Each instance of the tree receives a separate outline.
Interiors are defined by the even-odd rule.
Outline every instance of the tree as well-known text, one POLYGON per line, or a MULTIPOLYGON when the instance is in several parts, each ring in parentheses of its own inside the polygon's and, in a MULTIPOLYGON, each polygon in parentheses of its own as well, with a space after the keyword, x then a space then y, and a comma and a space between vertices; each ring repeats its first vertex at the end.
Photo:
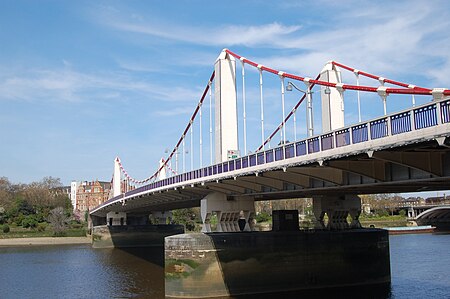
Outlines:
POLYGON ((25 228, 31 228, 33 229, 37 227, 38 223, 38 222, 35 215, 27 215, 22 221, 22 227, 25 228))
POLYGON ((14 197, 14 189, 13 185, 9 182, 8 178, 4 177, 0 177, 0 207, 3 207, 5 210, 9 208, 13 201, 14 197))
POLYGON ((65 234, 65 230, 66 230, 69 219, 65 213, 63 207, 58 207, 51 210, 49 216, 48 215, 48 220, 54 231, 54 235, 57 236, 64 236, 65 234))
POLYGON ((178 224, 184 225, 187 231, 194 231, 196 228, 196 222, 199 222, 200 216, 199 218, 200 213, 199 208, 188 208, 184 209, 180 209, 172 211, 173 219, 173 223, 178 224))

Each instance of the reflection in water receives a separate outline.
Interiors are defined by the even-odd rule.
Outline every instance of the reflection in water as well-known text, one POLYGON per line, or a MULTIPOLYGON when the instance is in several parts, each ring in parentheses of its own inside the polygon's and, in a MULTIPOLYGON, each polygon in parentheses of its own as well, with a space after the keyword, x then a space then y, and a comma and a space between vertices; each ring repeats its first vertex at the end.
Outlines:
POLYGON ((103 256, 102 261, 108 269, 119 277, 120 282, 115 282, 120 286, 120 290, 116 290, 115 296, 124 297, 164 298, 164 270, 163 266, 164 262, 163 248, 159 247, 141 247, 137 248, 103 249, 97 249, 103 256))
POLYGON ((96 298, 164 298, 163 248, 98 249, 93 249, 88 245, 66 245, 64 246, 46 246, 32 247, 0 248, 1 277, 0 282, 0 298, 96 298))
MULTIPOLYGON (((158 248, 93 249, 88 245, 71 245, 67 246, 55 246, 0 248, 0 299, 19 298, 146 298, 157 299, 164 298, 163 249, 158 248)), ((364 298, 382 299, 415 298, 450 298, 450 255, 448 251, 450 247, 450 235, 402 235, 390 237, 392 283, 392 287, 344 288, 318 291, 235 297, 240 298, 364 298)))

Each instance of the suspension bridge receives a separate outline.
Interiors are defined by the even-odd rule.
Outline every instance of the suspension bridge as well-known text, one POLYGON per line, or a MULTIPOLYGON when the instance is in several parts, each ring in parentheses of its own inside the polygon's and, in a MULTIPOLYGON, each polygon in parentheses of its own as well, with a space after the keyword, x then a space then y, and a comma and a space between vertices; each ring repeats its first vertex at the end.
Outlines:
MULTIPOLYGON (((389 79, 356 69, 334 61, 328 62, 315 79, 269 68, 224 48, 214 65, 214 69, 188 123, 169 155, 160 160, 158 169, 148 178, 139 180, 131 177, 118 157, 114 160, 113 193, 111 198, 90 212, 94 244, 108 239, 113 246, 126 246, 124 238, 142 239, 146 234, 152 244, 165 244, 165 297, 182 298, 199 298, 347 286, 385 285, 390 283, 389 239, 386 230, 361 228, 359 217, 361 210, 360 194, 446 190, 450 185, 450 89, 428 88, 389 79), (316 230, 298 230, 298 211, 273 211, 273 228, 271 232, 254 232, 252 219, 255 212, 254 202, 259 200, 312 197, 316 230), (201 234, 182 234, 183 228, 165 225, 172 209, 200 206, 203 225, 201 234), (363 118, 361 101, 366 98, 381 99, 382 114, 368 119, 363 118), (356 102, 358 120, 346 125, 345 107, 356 102), (301 93, 299 99, 292 107, 285 105, 288 91, 301 93), (271 133, 267 135, 268 120, 277 116, 279 123, 271 133), (157 216, 162 225, 149 225, 149 213, 157 216), (217 228, 211 225, 212 214, 218 218, 217 228), (350 76, 356 84, 344 83, 343 79, 350 76), (305 113, 304 121, 297 121, 300 111, 305 113), (190 156, 189 171, 186 166, 188 146, 190 156), (389 108, 403 102, 401 110, 389 108), (320 100, 313 101, 313 94, 320 94, 320 100), (204 138, 203 131, 209 132, 209 137, 204 138), (321 113, 313 113, 318 105, 321 113), (348 101, 348 94, 357 100, 348 101), (240 63, 241 76, 236 72, 240 63)), ((434 218, 432 213, 422 219, 434 218)))
MULTIPOLYGON (((314 79, 284 72, 256 63, 225 48, 221 54, 189 121, 175 146, 166 159, 161 159, 158 170, 147 179, 137 180, 129 175, 119 158, 116 158, 113 180, 113 197, 93 210, 90 215, 104 217, 110 212, 140 213, 154 211, 167 211, 179 208, 198 206, 203 198, 215 196, 223 202, 223 207, 211 204, 211 208, 206 208, 206 199, 203 220, 207 222, 212 209, 225 212, 223 221, 230 222, 230 217, 236 222, 242 207, 230 207, 231 199, 244 203, 247 218, 252 216, 252 204, 254 200, 280 199, 304 197, 317 197, 325 207, 330 197, 375 193, 428 191, 448 189, 450 174, 449 137, 450 127, 450 90, 442 88, 427 88, 401 82, 364 72, 334 61, 328 62, 319 75, 314 79), (253 68, 259 76, 260 121, 260 146, 253 152, 248 151, 247 121, 246 68, 253 68), (265 101, 263 78, 267 83, 271 79, 279 82, 279 97, 271 95, 270 101, 279 101, 280 123, 271 134, 266 134, 264 109, 265 101), (361 120, 361 94, 375 95, 380 98, 383 106, 384 115, 368 120, 361 120), (358 122, 352 125, 344 125, 344 93, 357 92, 358 122), (322 134, 315 134, 312 92, 314 86, 320 87, 322 134), (287 112, 285 105, 285 91, 297 88, 302 95, 296 104, 287 112), (299 139, 297 116, 302 104, 306 106, 306 136, 299 139), (394 101, 409 101, 411 107, 387 114, 387 104, 394 101), (342 71, 352 72, 357 84, 342 83, 342 71), (237 83, 236 61, 240 62, 242 83, 238 92, 237 83), (190 145, 191 170, 186 170, 186 142, 190 145), (362 76, 376 82, 371 86, 361 85, 359 81, 362 76), (193 145, 194 124, 198 124, 198 145, 193 145), (203 108, 209 99, 209 118, 206 123, 203 108), (291 125, 294 140, 288 141, 286 131, 291 125), (238 116, 238 94, 241 95, 242 115, 238 116), (209 146, 204 140, 202 131, 209 131, 209 146), (194 167, 194 153, 198 153, 198 167, 194 167), (276 146, 271 146, 277 135, 281 136, 276 146), (418 98, 422 99, 423 104, 417 106, 418 98), (303 84, 305 90, 298 88, 298 84, 303 84), (183 166, 179 168, 181 158, 183 166), (183 155, 179 160, 180 150, 183 155)), ((323 209, 334 209, 329 207, 319 209, 316 215, 321 221, 323 209)))

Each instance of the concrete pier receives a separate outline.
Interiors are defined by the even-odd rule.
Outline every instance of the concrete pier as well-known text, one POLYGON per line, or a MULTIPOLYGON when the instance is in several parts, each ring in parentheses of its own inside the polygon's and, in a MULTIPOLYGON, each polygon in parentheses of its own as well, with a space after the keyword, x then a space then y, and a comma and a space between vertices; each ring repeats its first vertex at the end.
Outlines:
POLYGON ((184 226, 180 225, 132 225, 112 226, 102 225, 100 226, 94 226, 92 230, 92 242, 93 248, 108 248, 131 247, 164 246, 164 238, 168 236, 184 233, 184 226))
POLYGON ((200 298, 229 296, 342 287, 361 286, 390 283, 390 265, 388 231, 377 229, 353 229, 338 231, 319 230, 315 231, 283 231, 197 234, 184 234, 165 237, 165 290, 167 298, 200 298))

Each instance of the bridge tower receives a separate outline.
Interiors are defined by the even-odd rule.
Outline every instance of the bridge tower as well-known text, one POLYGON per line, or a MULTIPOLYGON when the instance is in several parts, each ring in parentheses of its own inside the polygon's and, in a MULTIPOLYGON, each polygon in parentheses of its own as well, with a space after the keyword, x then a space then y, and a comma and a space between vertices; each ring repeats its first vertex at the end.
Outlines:
POLYGON ((238 134, 237 111, 236 71, 236 63, 235 58, 228 54, 224 48, 215 63, 215 146, 215 163, 223 162, 227 160, 227 150, 238 150, 238 134))
POLYGON ((120 161, 118 157, 115 158, 114 163, 113 182, 113 198, 122 194, 121 189, 121 178, 120 161))
POLYGON ((332 62, 328 62, 324 67, 321 72, 320 76, 320 80, 326 81, 332 83, 337 83, 336 88, 331 88, 321 87, 322 120, 322 132, 325 133, 344 127, 344 103, 341 73, 337 68, 332 62))
MULTIPOLYGON (((227 53, 225 48, 215 62, 215 159, 215 163, 223 162, 228 160, 228 150, 238 151, 237 95, 236 86, 236 63, 235 58, 227 53)), ((201 200, 201 214, 203 222, 203 232, 211 232, 210 220, 212 213, 216 213, 218 217, 218 231, 231 232, 240 230, 238 223, 245 220, 245 225, 244 230, 252 230, 251 221, 255 211, 253 198, 232 199, 228 199, 226 194, 218 192, 212 192, 201 200)))
POLYGON ((164 164, 164 159, 161 158, 159 161, 159 164, 158 169, 161 169, 158 174, 158 180, 162 180, 166 178, 167 176, 166 171, 166 167, 162 167, 164 164))

